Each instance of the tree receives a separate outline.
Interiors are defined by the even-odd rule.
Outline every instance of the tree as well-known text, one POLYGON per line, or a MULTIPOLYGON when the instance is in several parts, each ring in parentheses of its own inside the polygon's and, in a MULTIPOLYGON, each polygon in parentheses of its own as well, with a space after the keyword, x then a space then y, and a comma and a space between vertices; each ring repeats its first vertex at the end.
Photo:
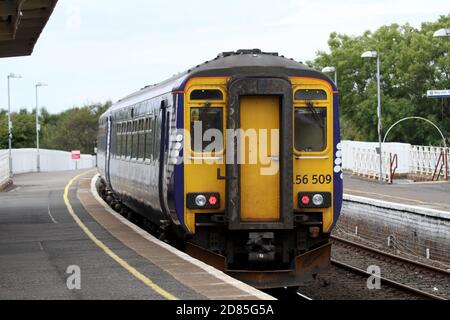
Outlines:
MULTIPOLYGON (((414 28, 408 24, 401 26, 394 24, 382 27, 373 33, 367 31, 363 35, 354 37, 335 33, 330 34, 329 43, 330 53, 318 52, 317 60, 308 63, 318 69, 328 65, 336 66, 338 71, 341 106, 343 138, 370 141, 377 141, 377 122, 376 107, 377 101, 376 62, 360 58, 362 51, 374 50, 380 53, 382 78, 381 84, 382 114, 385 129, 396 121, 407 116, 422 116, 434 122, 448 135, 450 128, 449 112, 440 101, 426 98, 426 90, 450 88, 450 80, 449 76, 450 62, 449 52, 450 46, 448 39, 440 39, 432 37, 435 30, 450 26, 450 14, 432 23, 423 23, 420 29, 414 28)), ((406 122, 392 131, 390 140, 401 141, 416 144, 440 144, 441 139, 434 129, 420 123, 406 122)))
POLYGON ((47 121, 42 131, 43 139, 42 146, 45 148, 70 151, 76 149, 81 150, 82 153, 90 154, 94 153, 98 128, 98 122, 100 115, 104 112, 111 106, 111 102, 107 102, 103 104, 95 104, 78 108, 74 108, 66 111, 58 115, 56 119, 46 113, 47 121))
MULTIPOLYGON (((68 151, 78 149, 83 153, 92 154, 96 145, 96 141, 99 117, 103 113, 113 104, 109 101, 105 103, 99 103, 71 109, 58 114, 50 114, 45 108, 41 109, 40 120, 41 128, 40 139, 42 148, 68 151)), ((28 112, 25 108, 19 111, 11 114, 13 126, 12 132, 13 134, 13 148, 36 148, 36 135, 35 112, 28 112)), ((0 109, 0 149, 8 149, 8 130, 7 111, 0 109)))

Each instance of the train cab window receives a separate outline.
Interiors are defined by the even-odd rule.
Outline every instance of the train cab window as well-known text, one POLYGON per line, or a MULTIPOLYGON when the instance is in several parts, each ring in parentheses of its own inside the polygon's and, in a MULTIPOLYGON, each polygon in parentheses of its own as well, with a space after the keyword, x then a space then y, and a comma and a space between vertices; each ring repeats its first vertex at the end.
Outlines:
POLYGON ((296 91, 294 100, 305 100, 309 101, 322 100, 327 100, 327 94, 324 90, 310 89, 304 89, 296 91))
MULTIPOLYGON (((204 141, 205 133, 209 130, 216 130, 220 131, 220 134, 223 135, 223 108, 211 107, 204 107, 200 108, 191 108, 191 149, 195 152, 204 152, 205 148, 215 141, 204 141), (201 136, 196 136, 196 134, 200 134, 201 132, 201 136)), ((215 137, 214 133, 212 136, 215 137)))
POLYGON ((219 90, 193 90, 190 96, 191 101, 192 100, 200 100, 215 101, 219 101, 223 100, 223 93, 219 90))
POLYGON ((308 106, 310 107, 295 108, 295 147, 298 152, 321 152, 325 150, 327 146, 327 109, 323 107, 318 107, 308 106))

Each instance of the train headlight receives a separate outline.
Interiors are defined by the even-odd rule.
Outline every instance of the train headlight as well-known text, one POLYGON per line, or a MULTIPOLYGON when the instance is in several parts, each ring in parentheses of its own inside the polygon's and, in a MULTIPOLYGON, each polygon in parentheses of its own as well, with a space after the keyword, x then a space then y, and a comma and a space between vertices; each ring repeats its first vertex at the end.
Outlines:
POLYGON ((199 207, 204 207, 206 205, 207 201, 206 197, 203 195, 200 195, 196 196, 195 200, 195 204, 199 207))
POLYGON ((313 197, 312 201, 315 206, 322 206, 324 202, 324 197, 320 194, 315 194, 313 197))

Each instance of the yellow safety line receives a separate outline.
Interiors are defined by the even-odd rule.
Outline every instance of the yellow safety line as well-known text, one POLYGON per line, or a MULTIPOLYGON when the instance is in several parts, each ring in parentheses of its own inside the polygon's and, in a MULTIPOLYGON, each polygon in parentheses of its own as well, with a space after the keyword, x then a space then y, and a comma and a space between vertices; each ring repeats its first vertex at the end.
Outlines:
POLYGON ((163 297, 169 300, 178 300, 178 298, 163 289, 150 280, 150 279, 131 266, 124 260, 116 254, 107 246, 101 241, 97 239, 95 235, 91 232, 76 214, 73 209, 68 197, 69 190, 75 180, 88 173, 86 172, 76 176, 68 182, 65 188, 64 193, 64 201, 67 208, 70 214, 78 225, 91 240, 109 256, 130 273, 146 285, 163 297))

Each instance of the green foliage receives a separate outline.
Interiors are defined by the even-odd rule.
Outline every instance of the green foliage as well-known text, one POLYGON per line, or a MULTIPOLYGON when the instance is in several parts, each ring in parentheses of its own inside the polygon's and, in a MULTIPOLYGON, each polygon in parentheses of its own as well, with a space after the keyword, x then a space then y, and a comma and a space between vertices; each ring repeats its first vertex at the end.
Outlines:
MULTIPOLYGON (((41 130, 40 143, 41 148, 70 151, 78 148, 82 153, 93 154, 96 143, 99 116, 111 106, 111 101, 106 103, 89 105, 79 108, 74 108, 52 116, 45 108, 41 110, 40 118, 41 130)), ((34 148, 36 144, 35 111, 31 113, 25 110, 16 113, 12 113, 13 133, 13 148, 34 148)), ((4 110, 0 110, 0 149, 6 149, 8 146, 8 139, 7 112, 4 110)))
MULTIPOLYGON (((376 63, 375 59, 364 59, 360 56, 364 51, 375 50, 380 54, 382 79, 381 84, 382 112, 384 131, 396 121, 408 116, 421 116, 434 122, 448 135, 450 128, 450 121, 447 101, 426 98, 426 91, 434 89, 450 89, 450 59, 449 55, 450 43, 449 38, 434 38, 433 34, 437 29, 450 27, 450 14, 432 23, 423 23, 419 30, 407 24, 402 26, 395 24, 381 27, 373 33, 367 31, 363 35, 354 37, 342 34, 332 33, 328 41, 330 53, 318 52, 317 60, 308 63, 318 69, 329 65, 337 67, 341 106, 343 138, 377 142, 377 104, 376 63)), ((437 132, 425 122, 410 121, 402 123, 391 132, 388 140, 418 144, 441 144, 441 139, 437 132)))

